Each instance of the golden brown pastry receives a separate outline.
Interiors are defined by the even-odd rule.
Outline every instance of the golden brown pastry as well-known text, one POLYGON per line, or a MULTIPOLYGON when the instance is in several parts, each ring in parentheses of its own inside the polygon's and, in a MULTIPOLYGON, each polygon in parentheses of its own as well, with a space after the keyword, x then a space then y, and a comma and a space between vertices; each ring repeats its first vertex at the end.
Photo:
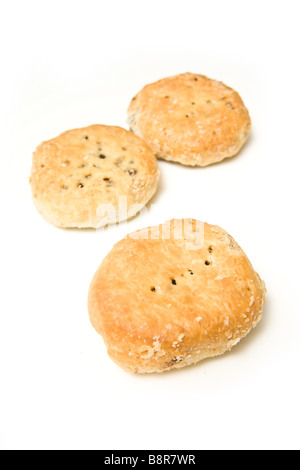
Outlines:
POLYGON ((42 143, 34 153, 31 180, 33 200, 39 212, 50 222, 60 227, 97 228, 110 223, 115 223, 135 216, 152 197, 156 191, 159 179, 157 160, 150 149, 141 139, 125 129, 119 127, 100 125, 93 125, 85 128, 70 130, 49 141, 42 143), (120 205, 120 198, 124 199, 120 205))
POLYGON ((236 155, 245 143, 250 132, 251 122, 248 111, 238 93, 220 82, 198 74, 187 73, 169 77, 147 85, 132 99, 128 111, 128 123, 132 131, 146 141, 157 157, 167 160, 193 166, 206 166, 236 155))
POLYGON ((102 263, 90 286, 88 305, 91 323, 104 340, 110 358, 127 371, 139 373, 160 372, 193 364, 206 358, 219 355, 228 351, 250 332, 261 319, 265 297, 265 287, 258 274, 254 271, 248 258, 232 237, 219 227, 189 219, 169 221, 157 227, 148 228, 134 233, 117 243, 102 263))

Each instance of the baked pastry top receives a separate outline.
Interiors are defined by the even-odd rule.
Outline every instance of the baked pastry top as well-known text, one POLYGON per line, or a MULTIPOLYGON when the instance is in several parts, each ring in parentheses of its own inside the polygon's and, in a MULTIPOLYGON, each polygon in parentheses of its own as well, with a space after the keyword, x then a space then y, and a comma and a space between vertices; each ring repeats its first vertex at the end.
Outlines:
POLYGON ((97 228, 112 222, 116 222, 135 216, 152 197, 156 191, 159 179, 157 160, 150 149, 141 139, 130 132, 120 127, 100 125, 92 125, 85 128, 70 130, 51 140, 42 143, 34 152, 31 179, 31 184, 34 202, 39 212, 50 222, 60 227, 97 228), (126 199, 127 210, 119 212, 120 201, 121 197, 126 199), (115 220, 111 221, 111 212, 115 212, 115 220))
POLYGON ((249 113, 238 93, 222 83, 199 74, 186 73, 169 77, 147 85, 132 99, 128 109, 128 123, 131 130, 148 144, 157 157, 170 161, 192 166, 206 166, 236 155, 245 143, 250 132, 251 124, 249 113))
POLYGON ((89 312, 91 323, 104 340, 110 357, 120 366, 127 371, 141 373, 160 372, 193 364, 205 358, 223 354, 239 342, 261 320, 265 296, 265 286, 240 247, 229 234, 219 227, 189 219, 172 221, 136 232, 117 243, 104 260, 94 277, 89 292, 89 312))

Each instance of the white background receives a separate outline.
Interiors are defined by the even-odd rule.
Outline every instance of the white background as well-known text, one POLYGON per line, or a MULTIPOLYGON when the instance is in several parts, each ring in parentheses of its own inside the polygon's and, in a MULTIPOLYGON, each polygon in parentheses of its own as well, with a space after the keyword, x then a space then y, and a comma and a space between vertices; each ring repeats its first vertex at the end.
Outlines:
POLYGON ((299 396, 300 392, 299 299, 299 47, 300 43, 298 1, 171 0, 41 1, 1 1, 0 30, 1 60, 1 126, 1 233, 0 394, 0 449, 186 449, 299 449, 299 396), (222 226, 238 241, 267 285, 268 293, 264 319, 252 333, 230 353, 183 370, 160 375, 136 376, 125 373, 109 359, 102 341, 89 323, 86 304, 89 284, 101 261, 116 241, 135 229, 183 215, 222 226), (229 161, 204 169, 187 168, 159 161, 162 175, 159 191, 153 200, 155 206, 146 214, 107 232, 61 230, 46 223, 33 208, 29 183, 32 152, 41 141, 49 139, 68 129, 99 123, 126 126, 126 110, 132 96, 148 82, 186 71, 201 73, 224 82, 240 93, 249 109, 253 123, 251 138, 239 156, 229 161))

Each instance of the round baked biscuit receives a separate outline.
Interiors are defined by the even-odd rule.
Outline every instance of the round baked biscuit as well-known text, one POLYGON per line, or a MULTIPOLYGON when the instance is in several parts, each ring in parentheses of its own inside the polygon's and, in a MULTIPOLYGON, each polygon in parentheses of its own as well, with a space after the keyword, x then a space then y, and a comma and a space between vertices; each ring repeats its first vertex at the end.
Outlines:
POLYGON ((131 130, 148 144, 158 158, 193 166, 206 166, 236 155, 245 143, 250 132, 251 122, 248 111, 238 93, 220 82, 198 74, 186 73, 179 75, 162 79, 146 86, 132 99, 128 111, 128 123, 131 130))
POLYGON ((138 137, 123 128, 103 125, 93 125, 85 128, 70 130, 49 141, 42 143, 34 153, 31 180, 31 184, 34 202, 39 212, 50 222, 59 227, 96 228, 130 218, 136 215, 141 209, 152 197, 156 191, 159 179, 157 160, 148 146, 138 137))
POLYGON ((148 228, 134 233, 117 243, 102 263, 91 283, 88 302, 90 321, 97 332, 102 336, 111 359, 127 371, 138 373, 161 372, 194 364, 206 358, 223 354, 235 345, 261 320, 265 298, 265 286, 238 244, 221 228, 189 219, 171 221, 156 227, 148 228))

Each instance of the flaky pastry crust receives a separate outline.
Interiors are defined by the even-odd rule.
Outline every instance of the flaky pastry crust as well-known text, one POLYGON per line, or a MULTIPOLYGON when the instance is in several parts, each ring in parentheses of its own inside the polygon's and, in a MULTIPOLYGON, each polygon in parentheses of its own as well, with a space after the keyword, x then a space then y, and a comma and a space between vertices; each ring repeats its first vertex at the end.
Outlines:
POLYGON ((131 130, 148 144, 158 158, 193 166, 206 166, 237 155, 247 139, 251 128, 251 122, 249 113, 238 93, 220 82, 198 74, 186 73, 180 75, 169 77, 147 85, 132 99, 128 111, 128 123, 131 130))
POLYGON ((152 197, 156 191, 159 179, 157 160, 150 149, 141 139, 130 132, 120 127, 100 125, 93 125, 85 128, 70 130, 51 140, 42 143, 34 152, 31 179, 31 184, 34 203, 40 213, 50 222, 60 227, 97 228, 109 223, 109 207, 116 208, 116 217, 113 223, 133 217, 152 197), (127 210, 120 212, 120 197, 127 198, 126 202, 127 210))
POLYGON ((134 233, 117 243, 102 263, 90 286, 88 303, 90 320, 95 329, 103 337, 110 358, 127 371, 138 373, 161 372, 194 364, 206 358, 219 355, 228 351, 250 332, 261 319, 265 297, 265 286, 258 274, 254 271, 248 258, 231 236, 219 227, 188 219, 173 221, 134 233), (194 244, 198 226, 202 232, 199 245, 194 244), (178 235, 178 226, 184 227, 182 238, 178 235))

